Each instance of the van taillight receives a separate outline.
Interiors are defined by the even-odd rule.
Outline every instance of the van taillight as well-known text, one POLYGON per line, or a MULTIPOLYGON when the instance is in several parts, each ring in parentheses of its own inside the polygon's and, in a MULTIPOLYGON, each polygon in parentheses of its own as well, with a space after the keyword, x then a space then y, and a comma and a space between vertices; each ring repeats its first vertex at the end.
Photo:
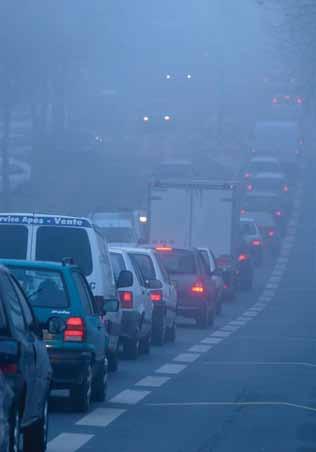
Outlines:
POLYGON ((17 364, 15 363, 0 363, 0 371, 5 375, 13 375, 17 373, 17 364))
POLYGON ((280 210, 276 210, 275 212, 275 216, 281 217, 282 216, 282 212, 280 210))
POLYGON ((120 291, 119 294, 121 305, 122 308, 127 309, 131 309, 133 306, 133 293, 130 291, 120 291))
POLYGON ((256 239, 252 241, 252 245, 255 246, 261 246, 261 240, 257 239, 256 239))
POLYGON ((271 230, 268 230, 268 235, 269 237, 273 237, 275 235, 275 231, 273 229, 269 229, 271 230))
POLYGON ((150 298, 153 303, 161 302, 162 300, 162 291, 158 290, 154 290, 150 292, 150 298))
POLYGON ((71 317, 66 320, 66 328, 64 332, 64 341, 67 341, 80 342, 84 340, 85 332, 84 324, 84 320, 80 317, 71 317))
POLYGON ((238 257, 238 261, 240 262, 243 262, 248 260, 248 256, 247 255, 242 253, 242 255, 241 253, 238 257))
POLYGON ((247 186, 247 190, 249 191, 253 191, 253 185, 252 184, 248 184, 247 186))
POLYGON ((202 282, 201 281, 197 281, 192 285, 191 290, 193 294, 203 294, 205 292, 205 288, 202 282))
POLYGON ((287 186, 286 183, 283 187, 283 192, 288 192, 289 190, 288 184, 287 186))

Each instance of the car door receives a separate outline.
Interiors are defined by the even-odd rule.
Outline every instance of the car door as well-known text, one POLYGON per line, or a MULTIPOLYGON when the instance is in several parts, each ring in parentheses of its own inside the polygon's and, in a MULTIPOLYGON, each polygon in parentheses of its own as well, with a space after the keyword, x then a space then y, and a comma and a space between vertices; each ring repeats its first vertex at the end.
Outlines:
POLYGON ((17 293, 16 293, 8 275, 4 273, 0 275, 0 288, 7 310, 7 314, 12 327, 12 333, 14 337, 18 342, 20 347, 20 364, 21 372, 27 388, 24 413, 22 423, 27 423, 38 417, 38 408, 39 402, 37 390, 33 390, 36 388, 36 361, 37 357, 34 337, 29 330, 26 323, 17 293))
POLYGON ((99 314, 96 312, 93 300, 93 296, 90 288, 85 278, 81 272, 75 270, 72 273, 75 285, 79 295, 81 304, 81 308, 85 323, 87 339, 88 342, 94 347, 96 360, 99 362, 104 359, 106 350, 106 333, 104 324, 99 314))
POLYGON ((36 393, 33 397, 36 405, 35 409, 39 418, 42 415, 45 403, 48 396, 51 377, 52 375, 52 371, 48 355, 45 344, 39 335, 35 333, 34 325, 37 324, 33 314, 24 294, 16 280, 12 276, 11 281, 19 298, 25 321, 27 328, 32 339, 35 353, 35 372, 36 384, 35 382, 36 393))

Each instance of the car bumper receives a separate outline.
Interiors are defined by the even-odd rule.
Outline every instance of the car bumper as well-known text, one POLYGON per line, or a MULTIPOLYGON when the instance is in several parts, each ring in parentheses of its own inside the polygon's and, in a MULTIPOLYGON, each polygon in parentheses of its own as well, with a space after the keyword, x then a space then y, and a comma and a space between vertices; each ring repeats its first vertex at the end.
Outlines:
POLYGON ((141 320, 141 316, 139 312, 131 310, 129 311, 126 310, 122 312, 121 337, 122 338, 131 338, 135 337, 136 334, 139 329, 140 322, 141 320))
POLYGON ((52 387, 56 389, 62 389, 67 388, 73 384, 80 384, 83 380, 86 367, 91 360, 91 353, 87 351, 63 351, 48 349, 48 353, 53 371, 52 383, 52 387))

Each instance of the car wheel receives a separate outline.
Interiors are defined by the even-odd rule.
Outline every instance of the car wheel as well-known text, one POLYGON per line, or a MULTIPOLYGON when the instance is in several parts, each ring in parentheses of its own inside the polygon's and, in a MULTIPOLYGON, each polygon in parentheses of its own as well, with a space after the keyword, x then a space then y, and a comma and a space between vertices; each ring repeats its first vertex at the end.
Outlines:
POLYGON ((160 316, 154 323, 152 331, 152 343, 155 345, 160 345, 160 346, 164 344, 166 340, 166 329, 165 320, 166 322, 165 316, 160 316))
POLYGON ((100 363, 99 363, 97 372, 93 382, 92 393, 92 399, 97 402, 103 402, 106 400, 107 390, 107 369, 106 358, 100 363))
POLYGON ((25 429, 24 434, 24 441, 23 452, 45 452, 47 444, 48 430, 48 401, 46 400, 44 407, 43 414, 42 418, 37 422, 30 426, 25 429))
POLYGON ((138 358, 140 351, 140 343, 139 334, 137 331, 136 336, 137 337, 131 338, 127 338, 124 340, 123 351, 125 358, 132 360, 136 360, 138 358))
POLYGON ((17 407, 14 410, 10 419, 9 436, 9 452, 20 452, 21 450, 21 446, 22 436, 20 426, 20 420, 21 422, 19 410, 17 407))
POLYGON ((173 343, 176 341, 176 329, 177 331, 176 325, 176 321, 174 321, 172 325, 172 326, 167 329, 167 341, 173 343))
POLYGON ((216 314, 221 314, 223 305, 223 299, 221 295, 217 300, 216 305, 216 314))
POLYGON ((118 348, 119 348, 117 345, 117 349, 114 351, 109 351, 107 355, 108 363, 108 367, 110 373, 115 372, 118 370, 119 362, 119 352, 118 348))
POLYGON ((142 341, 141 344, 141 351, 145 354, 150 354, 151 346, 151 339, 152 335, 151 330, 142 341))
POLYGON ((89 363, 86 368, 82 383, 73 385, 70 390, 70 396, 73 408, 77 411, 84 412, 88 411, 90 406, 91 401, 92 389, 92 367, 89 363))
POLYGON ((208 306, 204 305, 203 305, 197 318, 196 321, 198 328, 202 329, 206 329, 209 325, 209 313, 208 306))

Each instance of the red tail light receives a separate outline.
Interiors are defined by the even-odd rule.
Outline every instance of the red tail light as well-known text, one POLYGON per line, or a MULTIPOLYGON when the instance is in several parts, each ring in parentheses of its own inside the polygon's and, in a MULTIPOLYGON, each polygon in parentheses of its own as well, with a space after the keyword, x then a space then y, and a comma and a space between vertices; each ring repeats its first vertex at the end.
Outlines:
POLYGON ((133 293, 130 291, 120 291, 119 294, 119 296, 122 308, 127 309, 131 309, 133 306, 133 293))
POLYGON ((246 213, 246 210, 242 208, 241 210, 240 208, 240 214, 242 214, 242 215, 246 213))
POLYGON ((197 281, 192 285, 191 290, 191 292, 194 294, 202 294, 206 291, 205 290, 203 283, 201 281, 197 281))
POLYGON ((66 324, 66 328, 64 332, 64 341, 82 342, 84 339, 85 334, 84 321, 81 317, 71 317, 67 319, 66 324))
POLYGON ((275 211, 275 216, 281 217, 282 216, 282 212, 280 210, 276 210, 278 211, 275 211))
POLYGON ((244 174, 244 178, 248 179, 249 178, 251 177, 251 173, 247 172, 244 174))
POLYGON ((239 255, 238 260, 240 262, 244 262, 248 260, 248 256, 247 255, 242 253, 242 254, 239 255))
POLYGON ((261 240, 256 239, 252 241, 252 245, 255 246, 261 246, 261 240))
POLYGON ((150 292, 150 298, 153 303, 161 302, 162 300, 162 291, 158 290, 154 290, 150 292))
POLYGON ((253 191, 253 185, 252 184, 248 184, 247 186, 247 190, 249 191, 253 191))
POLYGON ((170 252, 174 249, 172 247, 168 246, 157 246, 155 249, 156 251, 161 252, 170 252))
POLYGON ((17 364, 15 363, 1 363, 0 366, 0 371, 5 375, 13 375, 17 373, 17 364))
POLYGON ((268 230, 268 235, 269 237, 273 237, 275 235, 275 231, 273 229, 269 229, 271 230, 268 230))
POLYGON ((289 190, 288 185, 285 184, 283 187, 283 192, 288 192, 289 190))
POLYGON ((274 104, 277 104, 278 102, 277 98, 275 96, 272 100, 273 105, 274 104))

